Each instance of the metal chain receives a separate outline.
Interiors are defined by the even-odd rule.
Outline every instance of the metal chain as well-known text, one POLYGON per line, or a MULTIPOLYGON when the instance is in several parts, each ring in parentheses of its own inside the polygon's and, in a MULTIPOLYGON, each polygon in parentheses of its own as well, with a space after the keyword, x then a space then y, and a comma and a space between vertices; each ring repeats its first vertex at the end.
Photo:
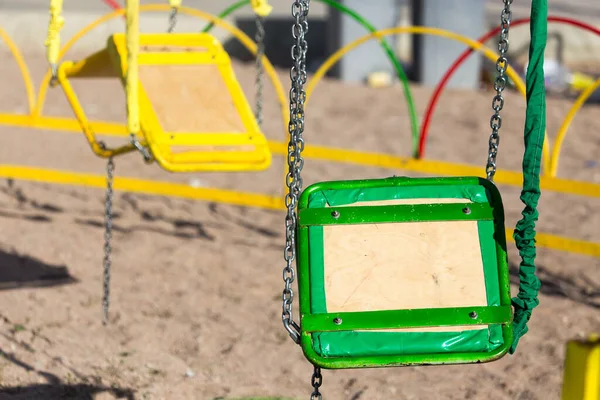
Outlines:
POLYGON ((49 83, 49 84, 51 87, 55 87, 58 83, 58 73, 59 65, 55 63, 51 63, 53 64, 50 64, 51 70, 51 79, 49 83))
POLYGON ((494 88, 497 94, 493 97, 492 106, 494 113, 490 120, 490 126, 492 130, 489 140, 489 147, 488 158, 486 168, 487 179, 492 182, 496 171, 496 161, 500 140, 499 131, 502 125, 502 120, 500 113, 504 105, 504 101, 503 92, 506 87, 507 79, 505 74, 508 66, 508 62, 506 55, 509 46, 509 42, 508 38, 512 15, 510 7, 514 0, 504 0, 504 7, 501 13, 501 32, 498 47, 500 55, 496 63, 496 69, 498 73, 494 83, 494 88))
POLYGON ((322 384, 322 379, 321 370, 320 368, 315 366, 311 381, 312 386, 314 390, 312 394, 311 395, 310 400, 322 400, 322 395, 319 390, 319 389, 322 384))
POLYGON ((130 142, 142 155, 146 163, 151 163, 154 159, 151 153, 148 148, 142 145, 142 144, 137 138, 136 134, 132 132, 131 134, 130 132, 130 142))
POLYGON ((292 15, 295 21, 292 31, 295 42, 291 50, 293 64, 290 71, 291 87, 289 94, 290 102, 290 118, 288 129, 290 136, 287 159, 289 170, 286 176, 286 185, 289 190, 285 197, 285 202, 287 209, 287 214, 285 218, 286 234, 286 245, 284 253, 286 264, 283 270, 283 279, 285 283, 283 294, 282 321, 291 338, 299 345, 300 339, 300 327, 293 319, 292 307, 294 295, 292 287, 295 277, 295 271, 293 265, 296 258, 296 228, 297 222, 296 207, 302 187, 301 171, 304 163, 301 154, 304 148, 304 140, 302 136, 304 129, 304 106, 306 95, 304 86, 307 80, 306 63, 307 44, 305 37, 308 27, 307 19, 309 8, 310 0, 295 0, 292 6, 292 15))
POLYGON ((174 30, 176 26, 177 22, 178 9, 177 7, 173 7, 170 12, 169 17, 169 24, 167 32, 171 34, 174 30))
MULTIPOLYGON (((141 142, 137 139, 136 134, 132 132, 130 135, 130 142, 142 155, 146 163, 151 163, 154 159, 151 153, 148 148, 142 145, 141 142)), ((169 25, 167 30, 168 34, 173 32, 177 24, 178 7, 172 7, 169 16, 169 25)))
POLYGON ((262 59, 265 53, 265 45, 264 41, 265 37, 264 17, 257 15, 256 18, 256 33, 255 40, 257 44, 256 63, 256 79, 255 83, 256 89, 256 105, 255 116, 259 127, 262 127, 263 117, 263 99, 264 77, 264 69, 262 59))
POLYGON ((103 283, 103 299, 102 303, 103 307, 103 324, 108 325, 108 315, 110 299, 110 283, 111 257, 112 249, 111 245, 112 233, 112 209, 113 193, 114 163, 112 157, 108 159, 107 168, 107 184, 105 206, 105 232, 104 237, 105 241, 104 246, 104 260, 103 283))

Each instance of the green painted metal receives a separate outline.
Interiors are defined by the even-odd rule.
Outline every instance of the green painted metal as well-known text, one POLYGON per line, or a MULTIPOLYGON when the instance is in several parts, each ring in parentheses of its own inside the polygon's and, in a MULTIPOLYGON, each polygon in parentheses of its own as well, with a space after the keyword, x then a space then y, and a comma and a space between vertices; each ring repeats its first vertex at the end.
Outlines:
MULTIPOLYGON (((411 123, 412 139, 412 152, 414 158, 419 158, 418 144, 419 140, 419 127, 418 116, 415 103, 407 76, 400 62, 386 39, 382 37, 378 40, 390 60, 402 85, 408 108, 411 123)), ((333 0, 316 0, 340 11, 351 17, 358 23, 371 33, 377 32, 377 29, 358 13, 351 9, 333 0)), ((224 19, 237 10, 245 6, 250 4, 250 0, 241 0, 229 6, 218 15, 218 18, 224 19)), ((201 32, 208 32, 214 27, 214 23, 210 22, 201 32)))
POLYGON ((432 327, 451 326, 486 325, 509 324, 512 319, 512 307, 507 306, 491 306, 444 308, 375 311, 367 312, 349 312, 305 315, 302 319, 302 329, 307 332, 326 332, 356 330, 395 329, 432 327))
MULTIPOLYGON (((454 364, 492 361, 505 355, 512 341, 512 318, 502 203, 498 190, 492 182, 475 177, 424 178, 394 177, 383 179, 325 182, 315 184, 305 189, 299 200, 299 221, 297 255, 302 338, 301 342, 305 355, 311 362, 324 368, 350 368, 434 364, 454 364), (312 292, 312 279, 323 279, 322 256, 311 253, 309 242, 317 237, 316 252, 323 243, 315 234, 324 224, 339 223, 378 223, 382 221, 395 222, 410 214, 418 215, 403 220, 445 220, 453 218, 477 220, 484 264, 488 297, 488 307, 380 311, 364 313, 326 313, 324 293, 312 292), (414 349, 422 348, 423 340, 419 339, 422 347, 413 348, 413 353, 399 353, 391 354, 383 353, 364 355, 353 344, 360 344, 355 334, 365 335, 375 329, 389 329, 446 325, 460 326, 488 325, 489 338, 497 344, 479 352, 480 346, 462 346, 441 348, 437 351, 415 354, 414 349), (435 204, 432 209, 429 205, 375 206, 352 207, 352 201, 374 201, 388 195, 378 189, 387 187, 394 198, 464 198, 475 203, 435 204), (314 340, 321 342, 321 335, 351 335, 335 338, 337 345, 342 342, 349 352, 347 356, 324 356, 316 352, 314 340), (376 197, 370 196, 364 189, 376 190, 376 197), (462 212, 466 205, 471 209, 470 215, 462 212), (469 314, 474 310, 478 314, 475 321, 469 314), (494 247, 483 247, 484 236, 489 244, 494 247), (341 325, 334 324, 334 318, 341 318, 341 325), (315 296, 319 296, 317 302, 324 306, 314 305, 315 296), (336 218, 331 214, 337 210, 341 214, 336 218), (480 187, 479 191, 468 189, 474 186, 480 187), (350 341, 338 342, 346 336, 350 341), (342 190, 347 194, 337 196, 342 190)), ((412 333, 387 332, 406 336, 397 336, 403 340, 412 340, 412 333)), ((422 332, 439 341, 444 335, 422 332)), ((476 335, 481 339, 477 331, 470 331, 460 340, 476 335)))
POLYGON ((502 204, 499 192, 495 185, 485 179, 477 177, 430 177, 422 178, 400 177, 388 177, 390 178, 334 181, 318 182, 304 189, 299 199, 298 206, 300 210, 309 208, 309 201, 314 193, 321 192, 362 189, 370 189, 382 187, 408 187, 431 186, 439 186, 442 191, 444 186, 471 185, 476 185, 481 186, 487 190, 491 197, 491 203, 496 206, 502 204))
POLYGON ((513 337, 512 325, 502 325, 502 333, 505 340, 503 345, 490 352, 439 353, 427 354, 411 354, 403 355, 381 356, 342 357, 332 358, 322 357, 316 353, 312 346, 312 338, 311 333, 306 332, 302 332, 301 339, 301 347, 306 358, 313 364, 322 368, 329 369, 343 369, 366 368, 406 366, 425 365, 441 365, 482 363, 494 361, 504 356, 507 352, 513 337))
POLYGON ((402 205, 362 206, 350 206, 326 208, 304 209, 299 211, 298 222, 300 226, 325 225, 363 224, 384 223, 415 222, 427 222, 483 220, 493 220, 493 209, 487 204, 464 203, 456 204, 424 204, 402 205))

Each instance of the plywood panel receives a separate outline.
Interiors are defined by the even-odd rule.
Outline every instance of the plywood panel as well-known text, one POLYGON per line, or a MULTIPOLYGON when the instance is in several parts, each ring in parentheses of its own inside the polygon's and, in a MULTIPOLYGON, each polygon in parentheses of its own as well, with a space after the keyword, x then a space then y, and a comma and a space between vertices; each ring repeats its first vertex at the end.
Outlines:
MULTIPOLYGON (((482 260, 476 221, 451 221, 447 222, 324 226, 325 264, 325 286, 328 312, 364 311, 473 306, 483 306, 487 304, 482 260)), ((412 199, 377 202, 355 203, 351 206, 430 203, 467 202, 463 199, 412 199)), ((446 327, 434 330, 460 330, 465 327, 446 327)))
POLYGON ((245 128, 231 96, 216 65, 140 65, 139 74, 142 85, 149 99, 153 106, 163 130, 170 133, 217 133, 221 132, 232 133, 245 133, 245 128))

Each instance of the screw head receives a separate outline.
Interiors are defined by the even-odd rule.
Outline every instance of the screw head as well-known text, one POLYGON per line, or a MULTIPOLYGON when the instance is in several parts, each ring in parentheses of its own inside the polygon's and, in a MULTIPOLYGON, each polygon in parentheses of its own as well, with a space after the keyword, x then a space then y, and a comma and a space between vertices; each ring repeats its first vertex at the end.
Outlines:
POLYGON ((470 312, 469 315, 469 317, 472 319, 476 319, 478 318, 478 314, 477 313, 473 311, 474 312, 470 312))
POLYGON ((471 209, 468 207, 466 207, 462 209, 462 212, 467 215, 471 214, 471 209))
POLYGON ((342 323, 342 319, 338 317, 337 317, 333 319, 334 324, 339 325, 343 324, 342 323))
POLYGON ((341 216, 340 215, 339 211, 333 211, 331 214, 333 218, 337 219, 341 216))

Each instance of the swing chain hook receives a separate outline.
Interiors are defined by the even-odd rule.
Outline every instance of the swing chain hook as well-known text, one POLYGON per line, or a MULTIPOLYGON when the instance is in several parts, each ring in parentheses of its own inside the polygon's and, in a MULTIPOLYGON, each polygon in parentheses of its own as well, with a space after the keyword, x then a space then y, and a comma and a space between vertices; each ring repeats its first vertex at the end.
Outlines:
POLYGON ((302 136, 304 129, 304 105, 306 98, 306 94, 304 86, 307 80, 306 64, 307 44, 305 37, 308 27, 307 19, 309 8, 310 0, 295 0, 292 6, 292 15, 295 20, 292 32, 295 43, 292 47, 291 53, 293 62, 290 72, 292 86, 289 93, 290 103, 290 118, 288 129, 290 136, 287 159, 289 169, 286 178, 286 185, 289 190, 285 197, 287 212, 285 219, 286 233, 286 245, 284 253, 286 264, 283 270, 283 278, 284 282, 282 315, 283 325, 295 343, 300 344, 300 327, 293 319, 292 307, 294 295, 292 284, 295 279, 295 271, 293 265, 296 259, 296 240, 297 220, 296 209, 299 195, 302 190, 302 183, 301 172, 304 162, 301 154, 304 148, 304 140, 302 136))
POLYGON ((59 66, 57 63, 53 63, 50 65, 51 69, 51 78, 49 83, 50 87, 55 87, 57 86, 59 81, 58 78, 58 72, 59 66))
POLYGON ((137 141, 136 135, 132 133, 130 136, 130 142, 142 155, 146 163, 150 163, 154 160, 152 155, 148 149, 148 148, 142 145, 138 139, 137 141))
POLYGON ((112 234, 112 217, 113 188, 114 172, 115 166, 112 157, 109 157, 107 165, 107 180, 105 206, 105 227, 104 242, 103 279, 103 298, 102 302, 103 310, 103 326, 108 324, 110 297, 110 289, 111 267, 112 262, 111 258, 112 250, 111 244, 112 234))
POLYGON ((496 62, 496 69, 498 73, 494 83, 494 88, 497 94, 493 97, 492 106, 494 113, 490 120, 490 126, 492 130, 489 140, 489 149, 486 170, 487 179, 492 182, 496 173, 496 160, 498 152, 500 138, 499 131, 502 125, 502 119, 499 112, 503 109, 504 103, 503 91, 505 90, 507 82, 507 78, 505 74, 508 67, 508 60, 506 56, 509 46, 509 32, 512 16, 511 5, 514 0, 504 0, 504 7, 501 13, 501 32, 498 44, 498 48, 500 55, 496 62))

